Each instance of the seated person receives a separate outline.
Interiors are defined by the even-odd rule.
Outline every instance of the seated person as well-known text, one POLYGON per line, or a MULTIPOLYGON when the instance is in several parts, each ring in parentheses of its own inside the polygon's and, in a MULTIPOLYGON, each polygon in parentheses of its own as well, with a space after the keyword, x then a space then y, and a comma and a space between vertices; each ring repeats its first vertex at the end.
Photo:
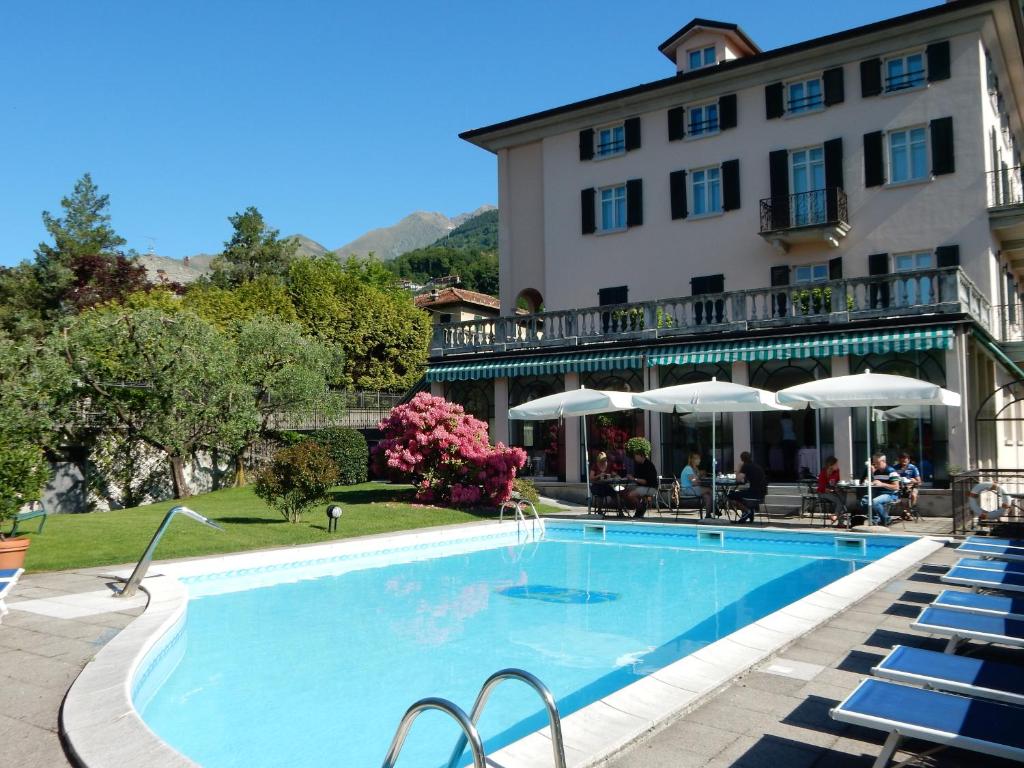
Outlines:
POLYGON ((640 518, 644 517, 651 497, 657 494, 660 482, 660 478, 656 468, 645 452, 636 452, 634 456, 634 474, 627 475, 627 479, 635 482, 636 486, 627 492, 625 499, 626 505, 637 509, 633 517, 640 518))
POLYGON ((698 484, 701 476, 699 469, 701 458, 699 453, 691 452, 688 457, 688 462, 682 471, 680 477, 680 499, 693 499, 702 498, 707 514, 711 515, 711 490, 710 486, 698 484))
MULTIPOLYGON (((870 483, 872 490, 872 499, 870 515, 871 522, 886 526, 890 525, 891 521, 888 512, 888 506, 899 498, 898 494, 900 487, 899 476, 895 469, 889 466, 885 454, 875 454, 871 460, 871 470, 870 479, 865 472, 864 481, 870 483)), ((860 501, 861 507, 866 510, 868 503, 866 494, 860 501)))
POLYGON ((737 472, 737 483, 744 483, 749 487, 729 492, 728 499, 738 505, 744 511, 737 521, 739 523, 753 522, 758 504, 764 501, 767 491, 767 483, 765 471, 754 462, 750 453, 745 451, 740 454, 741 465, 737 472))
POLYGON ((836 487, 840 481, 839 462, 835 456, 829 456, 826 460, 823 468, 818 476, 816 490, 819 498, 833 506, 831 521, 838 524, 845 524, 846 510, 845 496, 838 491, 836 487))
POLYGON ((912 464, 908 453, 904 452, 899 455, 896 470, 902 479, 904 489, 908 492, 909 503, 911 507, 916 507, 918 499, 918 489, 922 481, 922 474, 916 466, 912 464))
POLYGON ((608 468, 608 458, 606 453, 602 451, 597 454, 589 469, 589 474, 592 497, 610 499, 620 514, 622 514, 621 505, 618 494, 607 481, 612 476, 608 468))

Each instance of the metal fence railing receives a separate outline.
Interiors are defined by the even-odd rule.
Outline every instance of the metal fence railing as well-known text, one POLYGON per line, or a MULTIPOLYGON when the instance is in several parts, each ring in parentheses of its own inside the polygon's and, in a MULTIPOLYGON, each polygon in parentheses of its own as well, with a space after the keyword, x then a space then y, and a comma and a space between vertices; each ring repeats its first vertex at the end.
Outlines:
POLYGON ((1024 469, 974 469, 954 475, 951 481, 953 520, 952 534, 961 535, 991 527, 979 519, 976 510, 971 507, 972 498, 980 510, 995 510, 1002 504, 1007 503, 1012 506, 1000 516, 1000 525, 1024 524, 1024 469))

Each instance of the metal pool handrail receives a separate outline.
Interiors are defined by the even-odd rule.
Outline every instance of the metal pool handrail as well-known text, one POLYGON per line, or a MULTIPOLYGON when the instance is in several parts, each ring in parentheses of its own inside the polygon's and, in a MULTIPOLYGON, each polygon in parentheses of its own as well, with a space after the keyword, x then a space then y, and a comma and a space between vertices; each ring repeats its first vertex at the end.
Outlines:
POLYGON ((486 759, 482 742, 474 722, 458 706, 443 698, 429 697, 415 702, 404 714, 383 763, 382 768, 393 768, 411 727, 416 718, 423 712, 431 709, 444 712, 457 721, 463 733, 460 742, 459 756, 461 756, 468 739, 472 751, 474 768, 486 768, 486 759))
MULTIPOLYGON (((549 689, 536 676, 522 669, 506 668, 493 674, 483 683, 473 707, 470 718, 475 730, 475 725, 478 721, 493 689, 504 680, 517 679, 525 683, 536 691, 541 698, 548 713, 555 768, 565 768, 566 764, 561 730, 560 717, 555 700, 549 689)), ((448 768, 455 768, 466 746, 466 738, 464 734, 457 744, 448 763, 448 768)))

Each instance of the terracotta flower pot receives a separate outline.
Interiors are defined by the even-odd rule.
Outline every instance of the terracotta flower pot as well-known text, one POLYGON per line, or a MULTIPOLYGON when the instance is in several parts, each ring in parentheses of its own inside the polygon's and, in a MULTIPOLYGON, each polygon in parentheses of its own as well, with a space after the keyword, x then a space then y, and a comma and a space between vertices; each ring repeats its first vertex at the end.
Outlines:
POLYGON ((19 536, 19 537, 0 540, 0 570, 22 568, 24 564, 26 553, 31 541, 28 537, 19 536))

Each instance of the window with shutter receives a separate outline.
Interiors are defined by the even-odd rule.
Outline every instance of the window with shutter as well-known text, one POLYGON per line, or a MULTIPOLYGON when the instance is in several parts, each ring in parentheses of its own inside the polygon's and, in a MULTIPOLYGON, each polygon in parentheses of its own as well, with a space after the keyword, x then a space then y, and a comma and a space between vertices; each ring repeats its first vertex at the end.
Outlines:
POLYGON ((593 188, 581 189, 581 221, 582 235, 593 234, 596 230, 595 201, 597 191, 593 188))
POLYGON ((828 264, 829 276, 829 281, 839 280, 843 278, 842 257, 838 256, 829 260, 828 264))
POLYGON ((624 147, 625 151, 632 151, 641 148, 641 122, 639 117, 631 118, 624 121, 624 147))
POLYGON ((579 132, 579 157, 581 161, 587 161, 593 159, 594 155, 594 129, 584 129, 579 132))
POLYGON ((639 226, 643 224, 643 204, 642 179, 633 179, 626 182, 626 197, 627 215, 626 226, 631 227, 639 226))
MULTIPOLYGON (((880 281, 869 284, 869 297, 871 309, 880 309, 887 308, 890 303, 890 289, 888 281, 880 281)), ((868 271, 871 276, 889 275, 889 253, 884 253, 868 255, 868 271)))
MULTIPOLYGON (((714 324, 723 322, 724 316, 724 299, 720 299, 694 302, 693 308, 694 312, 694 321, 696 325, 714 324)), ((719 274, 691 278, 691 292, 693 296, 724 293, 724 275, 719 274)))
POLYGON ((930 121, 930 132, 932 147, 932 175, 941 175, 955 172, 953 117, 947 117, 930 121))
POLYGON ((928 82, 932 82, 949 79, 951 75, 950 56, 950 42, 948 40, 929 44, 926 49, 927 71, 927 78, 928 82))
POLYGON ((862 97, 866 98, 880 95, 882 92, 882 63, 880 58, 874 58, 860 62, 861 90, 862 97))
POLYGON ((925 54, 921 51, 892 57, 885 59, 885 69, 884 88, 886 93, 890 93, 923 87, 927 83, 925 68, 925 54))
POLYGON ((722 177, 722 207, 724 211, 738 210, 741 206, 740 184, 739 173, 739 159, 734 159, 723 162, 721 167, 722 177))
POLYGON ((823 146, 824 153, 825 197, 827 221, 838 221, 838 202, 839 198, 837 190, 844 190, 843 153, 842 138, 837 138, 825 142, 823 146))
POLYGON ((601 159, 622 154, 626 151, 625 128, 623 123, 605 126, 595 130, 597 142, 594 151, 597 158, 601 159))
POLYGON ((844 80, 844 71, 842 67, 838 67, 824 71, 822 76, 824 91, 824 102, 825 106, 831 106, 843 102, 845 97, 844 80))
POLYGON ((773 229, 783 229, 790 226, 789 171, 789 153, 786 149, 770 152, 769 159, 771 204, 771 224, 773 229))
POLYGON ((770 119, 781 118, 785 113, 783 90, 783 84, 781 82, 770 84, 765 86, 766 119, 770 119))
POLYGON ((946 268, 959 266, 960 262, 960 253, 959 245, 947 245, 936 248, 935 252, 937 268, 946 268))
POLYGON ((687 173, 684 169, 670 173, 670 194, 671 216, 673 220, 684 219, 688 216, 687 201, 687 173))
POLYGON ((718 103, 719 119, 719 126, 721 130, 725 130, 734 128, 738 125, 737 116, 737 99, 736 94, 728 94, 720 98, 718 103))
POLYGON ((692 216, 698 217, 718 214, 722 212, 721 167, 717 166, 690 170, 688 174, 690 181, 690 199, 692 203, 692 216))
POLYGON ((863 135, 864 155, 864 165, 865 187, 882 186, 885 182, 885 173, 883 147, 883 134, 881 130, 863 135))
POLYGON ((668 130, 668 140, 673 141, 682 140, 685 136, 685 111, 683 107, 676 107, 668 110, 667 114, 668 130))
POLYGON ((600 306, 604 306, 622 304, 628 303, 628 286, 615 286, 599 289, 598 294, 600 306))

